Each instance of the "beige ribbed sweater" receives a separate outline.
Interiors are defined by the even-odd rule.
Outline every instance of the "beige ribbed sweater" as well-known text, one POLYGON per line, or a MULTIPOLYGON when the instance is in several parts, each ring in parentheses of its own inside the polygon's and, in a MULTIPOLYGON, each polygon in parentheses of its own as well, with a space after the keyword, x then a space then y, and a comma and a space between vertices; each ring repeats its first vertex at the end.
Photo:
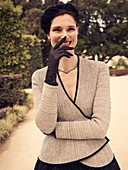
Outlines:
POLYGON ((89 166, 98 167, 104 166, 108 164, 113 158, 113 154, 108 143, 108 141, 105 137, 109 126, 110 118, 110 91, 109 72, 107 66, 102 62, 91 61, 78 57, 78 75, 76 93, 76 97, 75 101, 72 101, 66 92, 60 79, 57 77, 58 86, 54 86, 44 83, 47 67, 38 70, 33 74, 32 79, 32 86, 34 99, 35 117, 36 123, 38 127, 42 132, 42 133, 47 134, 43 142, 41 151, 39 157, 43 162, 54 164, 58 164, 70 162, 74 161, 79 160, 83 163, 89 166), (55 136, 51 134, 55 129, 55 136))

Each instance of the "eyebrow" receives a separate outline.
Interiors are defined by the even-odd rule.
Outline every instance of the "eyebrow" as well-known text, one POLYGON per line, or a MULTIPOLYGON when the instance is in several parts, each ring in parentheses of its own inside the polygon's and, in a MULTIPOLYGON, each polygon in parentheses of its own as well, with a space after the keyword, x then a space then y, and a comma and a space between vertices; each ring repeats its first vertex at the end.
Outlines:
MULTIPOLYGON (((54 29, 55 28, 61 28, 61 26, 53 26, 52 28, 54 29)), ((75 25, 69 25, 68 28, 71 27, 75 27, 75 25)))

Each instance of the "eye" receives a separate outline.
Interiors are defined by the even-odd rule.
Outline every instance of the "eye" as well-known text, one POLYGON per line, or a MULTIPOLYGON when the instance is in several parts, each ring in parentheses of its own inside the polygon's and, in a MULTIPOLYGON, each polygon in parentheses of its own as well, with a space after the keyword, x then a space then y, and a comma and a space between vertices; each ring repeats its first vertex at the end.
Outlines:
POLYGON ((74 28, 69 28, 68 31, 74 31, 76 29, 74 28))
POLYGON ((58 28, 56 28, 52 30, 55 32, 58 32, 62 30, 58 28))

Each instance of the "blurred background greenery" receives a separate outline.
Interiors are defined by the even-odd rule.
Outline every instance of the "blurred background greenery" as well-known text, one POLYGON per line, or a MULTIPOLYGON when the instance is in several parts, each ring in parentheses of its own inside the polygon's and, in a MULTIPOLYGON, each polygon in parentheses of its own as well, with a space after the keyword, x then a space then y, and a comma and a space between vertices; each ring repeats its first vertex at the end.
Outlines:
MULTIPOLYGON (((49 49, 51 48, 46 36, 40 26, 40 18, 45 9, 49 6, 59 4, 63 4, 63 2, 58 0, 44 0, 46 1, 38 0, 1 0, 0 3, 0 74, 21 74, 24 81, 24 88, 31 87, 31 76, 34 71, 47 65, 49 49)), ((127 64, 128 52, 128 0, 72 0, 66 1, 71 3, 78 9, 80 17, 79 32, 79 39, 78 44, 76 48, 77 53, 83 57, 86 57, 90 59, 103 61, 107 63, 115 56, 126 56, 121 60, 125 60, 125 63, 124 68, 127 64)), ((113 61, 111 66, 112 68, 114 63, 113 61)), ((116 64, 118 67, 119 65, 117 62, 116 64)))

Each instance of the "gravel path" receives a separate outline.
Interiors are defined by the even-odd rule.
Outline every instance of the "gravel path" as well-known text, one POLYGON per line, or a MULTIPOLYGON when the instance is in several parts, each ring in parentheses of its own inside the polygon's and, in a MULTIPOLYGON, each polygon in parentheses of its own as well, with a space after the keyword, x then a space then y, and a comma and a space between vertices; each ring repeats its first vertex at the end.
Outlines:
POLYGON ((18 124, 20 125, 16 128, 15 128, 10 137, 1 147, 0 150, 0 170, 33 170, 34 165, 39 153, 44 135, 41 134, 39 130, 36 126, 34 120, 34 109, 31 109, 27 115, 25 122, 18 124))
MULTIPOLYGON (((10 137, 0 148, 0 170, 33 170, 33 168, 41 148, 42 141, 44 137, 44 136, 39 130, 36 126, 34 120, 34 111, 32 108, 27 115, 25 122, 18 124, 20 125, 16 128, 15 128, 10 137)), ((112 109, 112 113, 110 125, 107 136, 110 138, 110 144, 113 151, 114 152, 122 170, 128 170, 127 166, 128 162, 128 76, 124 76, 120 77, 111 77, 111 91, 112 109)))

